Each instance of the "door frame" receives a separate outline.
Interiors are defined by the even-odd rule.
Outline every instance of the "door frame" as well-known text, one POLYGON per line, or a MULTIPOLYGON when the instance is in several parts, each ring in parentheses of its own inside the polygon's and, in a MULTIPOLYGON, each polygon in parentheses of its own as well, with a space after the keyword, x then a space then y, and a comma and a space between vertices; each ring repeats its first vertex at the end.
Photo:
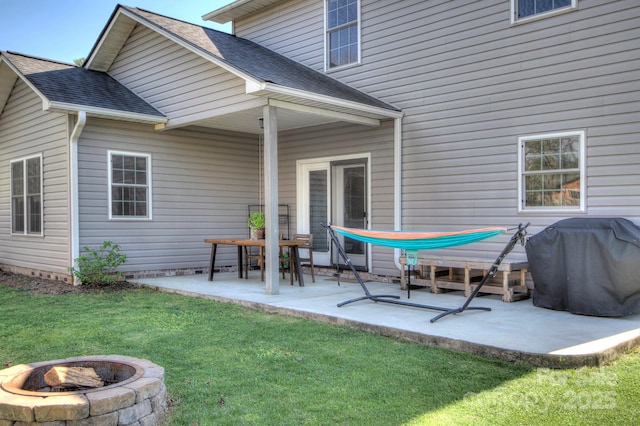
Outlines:
MULTIPOLYGON (((373 218, 371 207, 372 203, 371 196, 371 183, 372 179, 371 153, 358 153, 354 154, 340 155, 296 160, 296 228, 298 233, 306 233, 310 232, 308 195, 308 172, 314 170, 319 170, 326 169, 328 173, 327 216, 325 223, 329 223, 334 210, 333 205, 333 179, 331 165, 334 162, 345 162, 349 160, 364 160, 365 164, 367 193, 366 195, 367 223, 367 228, 369 228, 373 218)), ((314 263, 321 265, 326 265, 333 266, 332 260, 334 257, 331 252, 332 248, 331 246, 326 256, 318 253, 314 252, 314 263)), ((372 265, 372 250, 371 244, 367 244, 366 253, 366 269, 370 272, 372 265)))

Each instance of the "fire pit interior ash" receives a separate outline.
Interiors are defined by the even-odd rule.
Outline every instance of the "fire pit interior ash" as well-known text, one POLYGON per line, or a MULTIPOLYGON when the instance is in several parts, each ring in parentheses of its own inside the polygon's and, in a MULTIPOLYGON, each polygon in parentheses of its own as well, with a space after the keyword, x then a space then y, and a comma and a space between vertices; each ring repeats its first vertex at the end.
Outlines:
POLYGON ((61 425, 102 424, 106 425, 155 424, 162 418, 166 410, 166 388, 164 384, 164 369, 146 360, 120 356, 91 356, 44 362, 16 366, 0 371, 0 425, 9 424, 13 422, 29 422, 35 424, 54 422, 61 425))
POLYGON ((72 395, 79 392, 83 393, 99 391, 114 385, 127 383, 142 376, 145 371, 140 367, 130 363, 107 361, 97 361, 52 362, 22 372, 2 383, 2 388, 9 392, 22 395, 43 396, 42 393, 54 392, 58 395, 72 395), (102 382, 101 386, 84 386, 80 383, 63 385, 53 385, 46 380, 46 376, 60 367, 75 369, 89 369, 95 372, 102 382))

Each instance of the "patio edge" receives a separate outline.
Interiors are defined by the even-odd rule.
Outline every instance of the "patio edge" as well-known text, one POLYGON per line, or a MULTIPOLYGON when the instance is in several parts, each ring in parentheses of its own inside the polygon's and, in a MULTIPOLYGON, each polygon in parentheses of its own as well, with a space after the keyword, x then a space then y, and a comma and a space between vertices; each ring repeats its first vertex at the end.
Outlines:
POLYGON ((175 294, 237 305, 262 312, 280 314, 335 325, 340 325, 383 336, 396 338, 406 341, 491 358, 512 362, 523 362, 535 367, 565 369, 563 368, 599 367, 617 358, 640 344, 640 336, 601 351, 588 354, 565 355, 532 353, 508 349, 440 336, 429 335, 399 329, 392 327, 368 324, 363 322, 316 313, 269 305, 264 303, 247 301, 152 285, 139 283, 133 283, 139 286, 148 288, 161 292, 175 294))

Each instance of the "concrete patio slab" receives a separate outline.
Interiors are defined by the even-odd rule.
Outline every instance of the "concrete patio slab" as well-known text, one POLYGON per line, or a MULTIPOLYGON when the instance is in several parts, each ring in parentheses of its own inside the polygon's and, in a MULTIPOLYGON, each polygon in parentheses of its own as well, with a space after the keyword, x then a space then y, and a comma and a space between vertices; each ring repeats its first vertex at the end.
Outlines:
MULTIPOLYGON (((364 295, 360 285, 349 282, 338 283, 323 276, 317 276, 315 285, 305 274, 306 287, 290 286, 288 280, 281 280, 279 295, 266 295, 264 283, 257 280, 240 280, 234 272, 215 274, 213 281, 209 282, 206 275, 194 275, 135 279, 136 283, 163 291, 237 304, 255 309, 348 326, 371 332, 440 347, 513 361, 520 360, 536 366, 559 367, 598 366, 640 344, 640 314, 618 318, 609 318, 585 316, 535 307, 531 299, 510 303, 502 302, 498 296, 484 296, 475 298, 470 305, 489 307, 492 311, 469 310, 442 318, 434 323, 429 322, 439 311, 382 303, 365 300, 338 307, 337 303, 364 295)), ((426 290, 411 291, 411 299, 395 284, 367 282, 370 293, 397 294, 403 301, 454 308, 461 306, 466 298, 459 292, 433 294, 426 290)))

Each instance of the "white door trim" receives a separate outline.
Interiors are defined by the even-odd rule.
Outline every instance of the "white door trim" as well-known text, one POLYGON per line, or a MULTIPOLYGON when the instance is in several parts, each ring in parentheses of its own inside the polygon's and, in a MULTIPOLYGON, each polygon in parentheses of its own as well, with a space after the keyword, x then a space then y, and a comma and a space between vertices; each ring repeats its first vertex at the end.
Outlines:
MULTIPOLYGON (((297 160, 296 163, 296 228, 298 233, 306 233, 310 232, 309 214, 307 177, 309 171, 318 170, 327 170, 328 174, 328 191, 327 198, 328 213, 329 217, 326 218, 325 224, 330 220, 330 216, 332 211, 331 182, 332 178, 331 173, 331 163, 340 161, 351 160, 360 160, 365 159, 367 164, 366 170, 367 174, 366 178, 367 182, 367 200, 368 228, 373 221, 373 216, 371 208, 371 178, 372 174, 371 157, 371 153, 355 153, 357 154, 339 155, 297 160)), ((367 262, 368 268, 371 268, 372 263, 371 245, 367 246, 367 262)), ((329 256, 326 264, 330 264, 331 260, 329 256)), ((314 251, 314 260, 316 259, 316 255, 314 251)))

